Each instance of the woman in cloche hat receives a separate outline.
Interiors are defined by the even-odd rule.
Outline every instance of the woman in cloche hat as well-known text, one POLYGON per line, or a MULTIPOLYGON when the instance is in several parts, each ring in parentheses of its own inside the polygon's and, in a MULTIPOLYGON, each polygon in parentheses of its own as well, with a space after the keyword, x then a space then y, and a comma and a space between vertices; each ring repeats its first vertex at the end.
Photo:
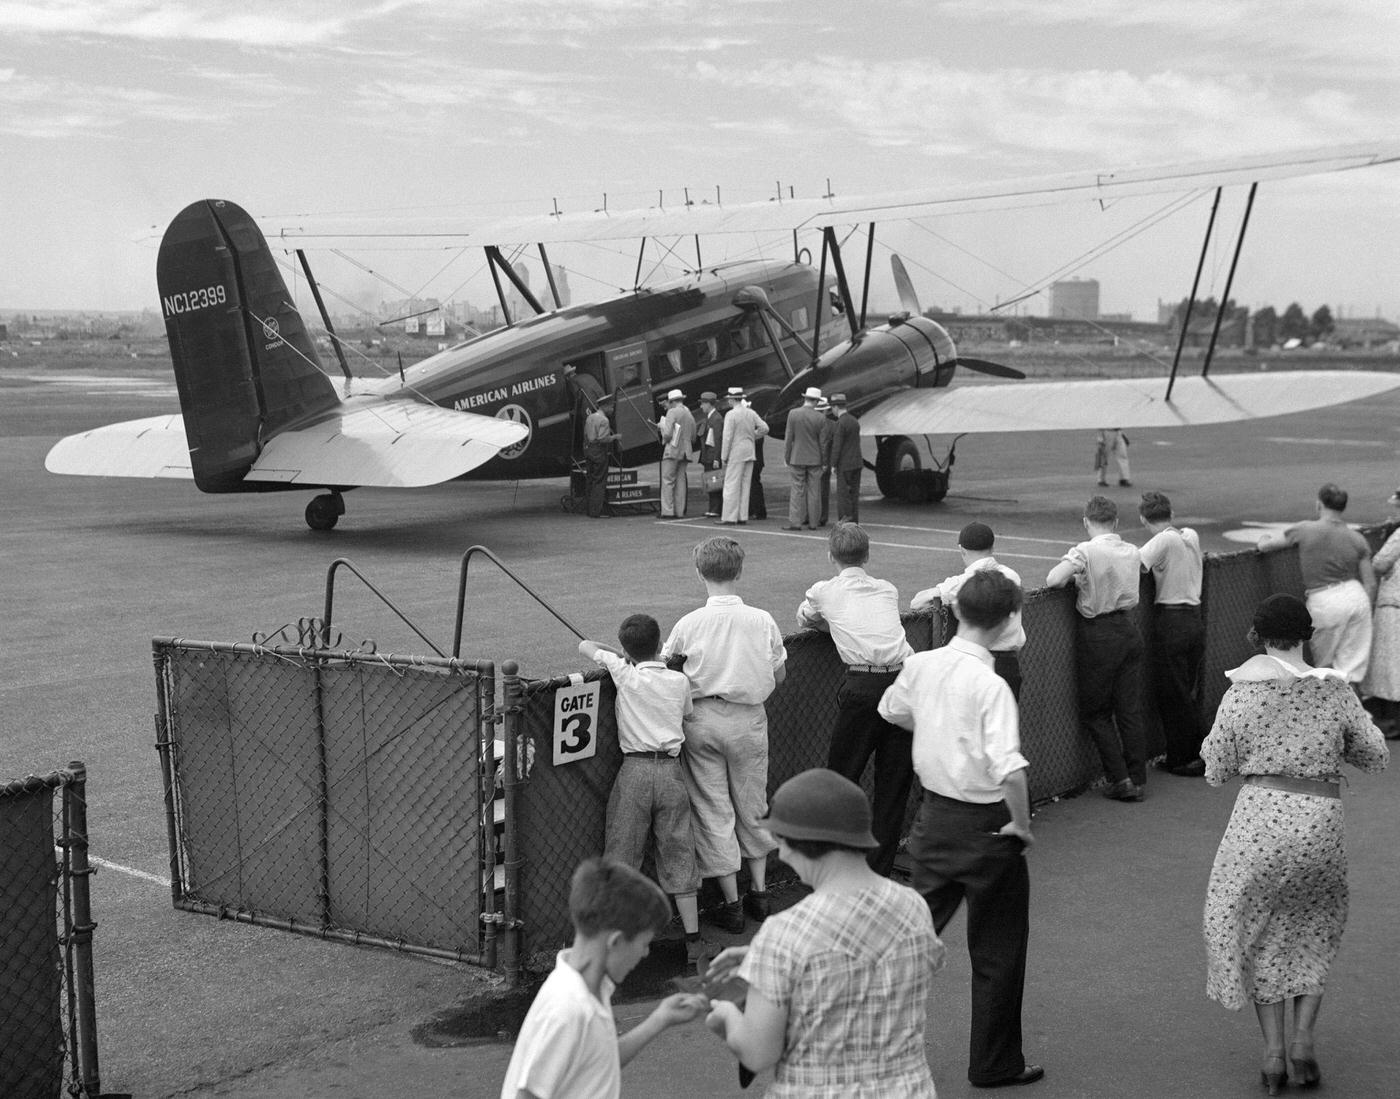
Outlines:
POLYGON ((926 1003, 934 972, 943 965, 945 950, 934 931, 927 904, 914 890, 873 873, 866 854, 875 847, 869 803, 860 787, 833 771, 815 768, 791 778, 775 792, 764 824, 777 840, 779 855, 813 891, 788 910, 769 916, 748 947, 731 947, 714 958, 709 973, 721 979, 735 972, 750 985, 743 1010, 726 1000, 714 1000, 707 1024, 752 1072, 776 1069, 767 1096, 935 1097, 925 1046, 926 1003))

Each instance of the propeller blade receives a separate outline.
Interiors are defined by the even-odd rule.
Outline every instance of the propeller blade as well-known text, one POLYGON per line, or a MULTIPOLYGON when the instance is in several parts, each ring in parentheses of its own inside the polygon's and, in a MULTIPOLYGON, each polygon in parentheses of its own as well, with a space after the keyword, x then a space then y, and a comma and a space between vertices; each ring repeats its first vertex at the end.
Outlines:
POLYGON ((922 311, 916 292, 900 257, 896 254, 891 254, 891 261, 892 271, 898 295, 903 309, 912 315, 919 315, 922 311))
POLYGON ((1018 369, 989 361, 961 356, 954 360, 957 366, 991 376, 1022 380, 1027 376, 1018 369))

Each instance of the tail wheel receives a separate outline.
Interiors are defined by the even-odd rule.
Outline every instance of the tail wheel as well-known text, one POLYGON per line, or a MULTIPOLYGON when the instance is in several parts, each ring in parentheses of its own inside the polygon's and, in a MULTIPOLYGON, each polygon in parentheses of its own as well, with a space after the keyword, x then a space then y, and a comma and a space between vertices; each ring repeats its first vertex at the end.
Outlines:
POLYGON ((310 530, 327 531, 335 527, 339 518, 345 511, 344 499, 337 491, 316 496, 307 506, 305 512, 305 519, 310 530))
POLYGON ((900 489, 896 483, 896 474, 902 471, 916 472, 922 469, 922 461, 917 447, 913 441, 903 436, 895 436, 881 440, 878 446, 875 467, 876 484, 882 495, 888 498, 901 496, 900 489))

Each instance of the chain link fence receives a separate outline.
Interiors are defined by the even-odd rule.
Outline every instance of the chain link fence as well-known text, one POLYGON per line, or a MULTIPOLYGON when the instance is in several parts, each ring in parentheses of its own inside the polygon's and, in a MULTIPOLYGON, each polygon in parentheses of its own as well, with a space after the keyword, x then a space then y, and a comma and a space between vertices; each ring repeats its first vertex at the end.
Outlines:
MULTIPOLYGON (((603 850, 606 803, 620 763, 610 678, 602 671, 548 680, 523 680, 505 663, 499 745, 493 745, 494 666, 301 648, 156 641, 156 660, 163 704, 161 742, 171 823, 173 887, 177 906, 323 935, 418 949, 494 966, 496 935, 502 934, 508 981, 516 980, 520 960, 537 963, 572 937, 566 897, 573 868, 603 850), (591 755, 555 764, 556 698, 565 687, 599 684, 591 755), (495 792, 496 758, 503 758, 501 797, 495 792), (459 871, 479 865, 477 878, 459 871)), ((1075 682, 1073 590, 1028 591, 1023 614, 1028 641, 1022 652, 1021 734, 1035 803, 1078 793, 1102 779, 1097 753, 1079 728, 1075 682)), ((1203 596, 1206 642, 1200 710, 1208 728, 1226 685, 1223 673, 1252 652, 1245 638, 1257 602, 1275 592, 1303 593, 1296 550, 1260 555, 1252 551, 1206 557, 1203 596)), ((786 638, 788 675, 769 700, 770 792, 792 775, 824 763, 843 667, 827 634, 808 630, 786 638)), ((943 645, 956 628, 946 607, 904 617, 907 636, 917 652, 943 645)), ((1153 581, 1145 576, 1136 619, 1152 662, 1153 581)), ((1164 738, 1146 697, 1148 756, 1161 755, 1164 738)), ((1375 548, 1390 528, 1365 531, 1375 548)))
POLYGON ((94 925, 91 920, 88 881, 85 767, 73 762, 65 769, 0 785, 0 1095, 8 1099, 51 1099, 63 1095, 100 1096, 91 944, 94 925))
POLYGON ((176 907, 313 934, 488 964, 484 928, 494 913, 497 879, 493 800, 496 752, 493 735, 495 680, 493 664, 308 648, 156 639, 154 649, 159 704, 157 722, 171 844, 172 889, 176 907))

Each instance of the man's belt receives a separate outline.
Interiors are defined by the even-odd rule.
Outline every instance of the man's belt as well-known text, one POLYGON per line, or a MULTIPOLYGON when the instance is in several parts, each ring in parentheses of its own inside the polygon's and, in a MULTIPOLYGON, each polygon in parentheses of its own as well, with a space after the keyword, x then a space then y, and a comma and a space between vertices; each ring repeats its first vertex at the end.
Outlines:
POLYGON ((847 671, 858 673, 873 674, 883 674, 896 673, 902 669, 903 663, 892 665, 852 664, 846 665, 847 671))
POLYGON ((678 758, 678 754, 674 754, 663 750, 644 750, 642 751, 623 751, 622 756, 629 758, 647 758, 659 760, 674 760, 678 758))
POLYGON ((1317 780, 1270 774, 1264 775, 1253 774, 1244 776, 1243 781, 1248 784, 1292 793, 1324 797, 1340 798, 1340 782, 1335 780, 1317 780))

